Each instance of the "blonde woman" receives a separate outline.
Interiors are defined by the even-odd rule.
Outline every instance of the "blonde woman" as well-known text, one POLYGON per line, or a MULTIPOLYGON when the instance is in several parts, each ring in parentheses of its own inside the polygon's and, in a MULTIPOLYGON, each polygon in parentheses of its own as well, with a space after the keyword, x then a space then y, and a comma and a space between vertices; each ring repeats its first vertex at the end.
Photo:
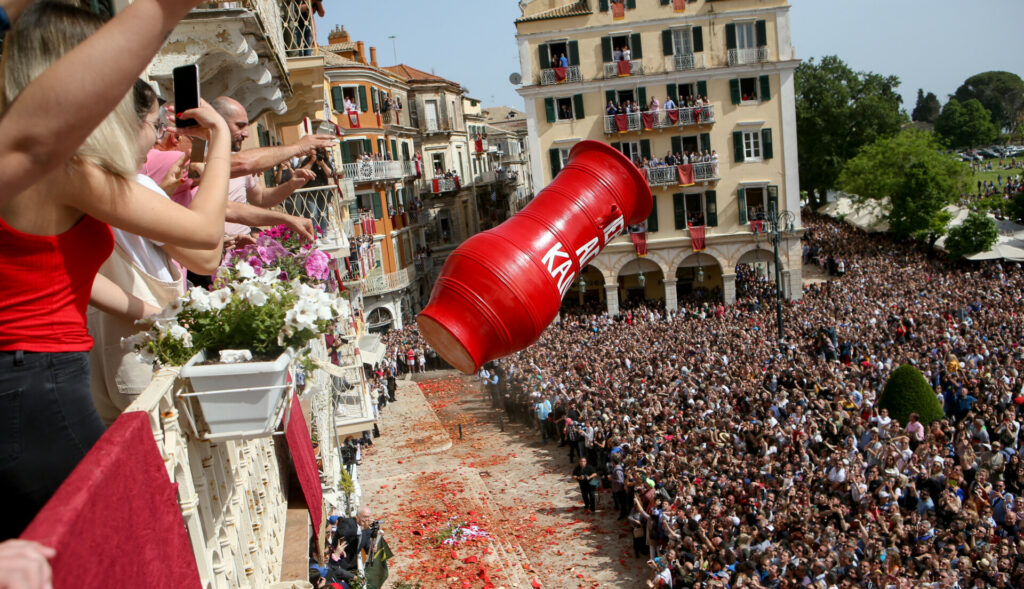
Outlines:
MULTIPOLYGON (((202 182, 190 208, 184 208, 132 181, 138 168, 137 142, 138 126, 130 93, 79 147, 72 159, 0 204, 0 279, 5 291, 0 308, 0 466, 0 499, 7 515, 0 519, 0 540, 18 535, 105 429, 90 397, 88 351, 94 346, 86 325, 86 308, 89 303, 103 310, 140 318, 154 309, 96 274, 114 248, 110 225, 164 244, 201 250, 217 248, 222 239, 230 153, 230 135, 224 120, 207 105, 181 114, 200 123, 189 132, 208 141, 208 157, 202 182)), ((5 110, 24 100, 20 93, 30 82, 99 29, 103 22, 89 12, 74 6, 43 0, 28 7, 5 37, 0 73, 3 89, 0 105, 5 110)))

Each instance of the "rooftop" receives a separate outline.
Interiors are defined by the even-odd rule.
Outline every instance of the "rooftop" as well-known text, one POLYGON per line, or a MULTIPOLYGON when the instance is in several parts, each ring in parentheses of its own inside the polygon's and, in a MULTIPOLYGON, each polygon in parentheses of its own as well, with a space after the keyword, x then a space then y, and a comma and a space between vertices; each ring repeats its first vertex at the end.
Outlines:
POLYGON ((588 0, 578 0, 568 3, 562 6, 546 10, 532 15, 521 17, 515 21, 517 23, 537 21, 592 14, 588 0))

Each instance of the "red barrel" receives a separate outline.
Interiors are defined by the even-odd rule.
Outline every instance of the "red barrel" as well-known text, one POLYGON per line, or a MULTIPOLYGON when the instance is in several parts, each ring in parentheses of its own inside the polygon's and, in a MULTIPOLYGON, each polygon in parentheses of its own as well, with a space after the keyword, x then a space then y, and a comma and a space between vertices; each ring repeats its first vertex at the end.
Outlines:
POLYGON ((568 163, 548 187, 541 191, 528 206, 496 228, 474 235, 449 255, 433 288, 430 301, 416 319, 421 333, 440 356, 462 372, 472 373, 488 361, 522 350, 535 342, 557 314, 564 294, 580 272, 612 238, 622 233, 627 225, 643 222, 651 214, 653 199, 646 179, 630 160, 606 143, 583 140, 571 150, 568 163))

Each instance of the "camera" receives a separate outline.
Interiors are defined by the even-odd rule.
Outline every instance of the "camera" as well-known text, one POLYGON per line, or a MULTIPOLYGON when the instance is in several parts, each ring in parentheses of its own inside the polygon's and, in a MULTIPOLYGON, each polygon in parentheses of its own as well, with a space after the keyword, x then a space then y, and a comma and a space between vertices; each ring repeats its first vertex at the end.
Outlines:
POLYGON ((371 539, 375 539, 378 534, 379 534, 380 530, 380 520, 374 520, 369 527, 371 539))

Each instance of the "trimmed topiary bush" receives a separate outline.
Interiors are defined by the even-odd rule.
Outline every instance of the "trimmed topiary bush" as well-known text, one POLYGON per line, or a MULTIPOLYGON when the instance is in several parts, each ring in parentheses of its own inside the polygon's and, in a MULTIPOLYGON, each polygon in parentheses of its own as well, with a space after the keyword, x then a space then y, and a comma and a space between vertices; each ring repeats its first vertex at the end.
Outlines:
POLYGON ((895 369, 888 379, 879 402, 879 408, 888 409, 890 417, 897 420, 904 426, 908 423, 910 414, 917 413, 922 424, 926 427, 933 421, 944 417, 944 412, 934 390, 928 383, 920 371, 916 367, 906 364, 895 369))

